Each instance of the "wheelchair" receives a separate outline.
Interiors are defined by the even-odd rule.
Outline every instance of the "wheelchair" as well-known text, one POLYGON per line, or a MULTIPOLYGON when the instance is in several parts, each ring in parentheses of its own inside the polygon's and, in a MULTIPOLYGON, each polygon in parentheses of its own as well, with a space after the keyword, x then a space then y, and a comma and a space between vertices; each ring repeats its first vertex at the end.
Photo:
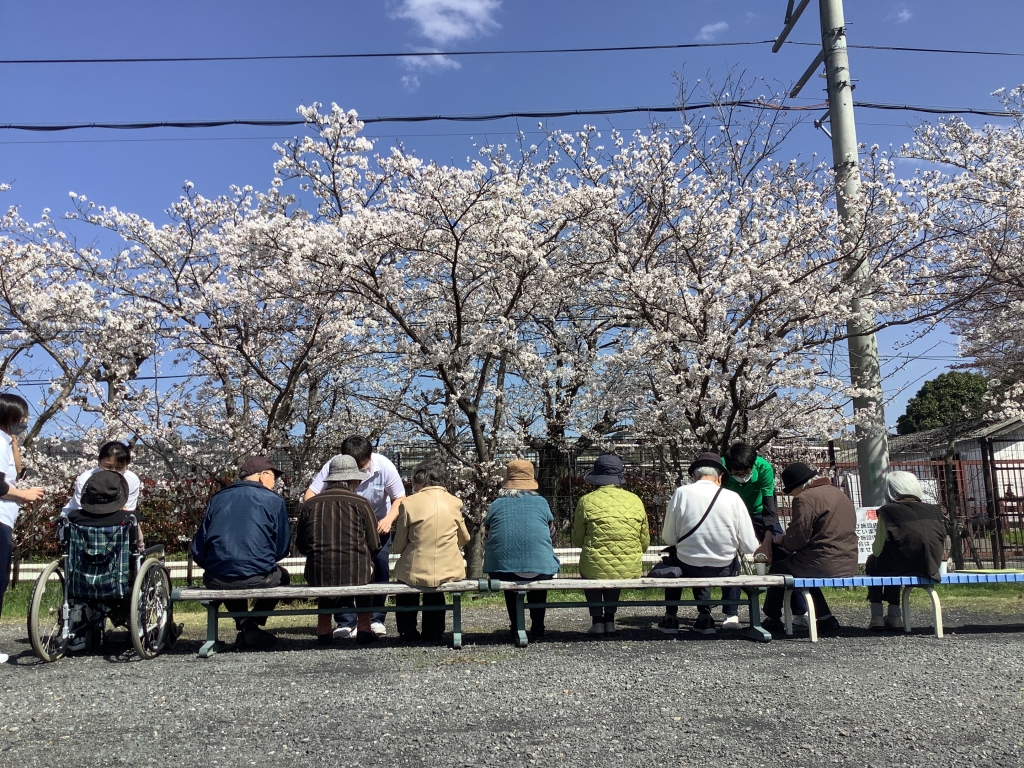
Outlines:
POLYGON ((28 619, 28 632, 33 651, 44 662, 54 662, 66 654, 73 639, 84 637, 86 649, 94 650, 103 644, 107 619, 115 627, 127 627, 135 650, 140 658, 151 659, 174 644, 180 631, 173 621, 169 572, 164 566, 164 545, 153 546, 140 553, 137 546, 139 531, 137 519, 131 514, 123 525, 114 527, 91 527, 76 525, 64 518, 57 520, 62 548, 62 555, 43 570, 32 591, 28 619))

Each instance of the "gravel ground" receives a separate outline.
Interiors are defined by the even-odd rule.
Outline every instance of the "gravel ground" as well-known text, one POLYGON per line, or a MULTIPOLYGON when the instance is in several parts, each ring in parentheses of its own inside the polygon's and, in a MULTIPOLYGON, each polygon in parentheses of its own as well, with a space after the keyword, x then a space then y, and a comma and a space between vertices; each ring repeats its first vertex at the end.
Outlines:
POLYGON ((13 656, 0 670, 0 766, 74 765, 273 766, 285 764, 347 766, 683 766, 713 764, 760 766, 1024 766, 1024 616, 946 611, 947 637, 939 641, 925 629, 909 637, 862 632, 864 611, 837 611, 845 629, 812 647, 806 636, 759 645, 729 632, 710 639, 684 632, 677 640, 653 631, 652 612, 620 614, 622 629, 614 640, 589 639, 580 633, 589 623, 582 608, 549 613, 549 639, 522 651, 507 644, 501 608, 478 608, 465 610, 466 647, 461 651, 388 642, 315 648, 312 627, 276 629, 281 641, 268 653, 226 651, 205 661, 196 657, 202 631, 196 621, 174 652, 147 663, 134 660, 124 635, 114 635, 108 654, 70 658, 48 665, 36 663, 20 623, 0 623, 0 647, 13 656))

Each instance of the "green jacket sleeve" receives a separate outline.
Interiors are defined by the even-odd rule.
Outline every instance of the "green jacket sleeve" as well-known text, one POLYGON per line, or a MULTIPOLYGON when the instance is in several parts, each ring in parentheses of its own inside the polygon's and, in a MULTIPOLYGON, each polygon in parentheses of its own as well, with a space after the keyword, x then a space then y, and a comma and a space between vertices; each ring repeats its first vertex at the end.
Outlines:
POLYGON ((757 461, 758 465, 758 481, 763 499, 774 499, 775 495, 775 477, 774 470, 770 463, 762 457, 759 457, 757 461))

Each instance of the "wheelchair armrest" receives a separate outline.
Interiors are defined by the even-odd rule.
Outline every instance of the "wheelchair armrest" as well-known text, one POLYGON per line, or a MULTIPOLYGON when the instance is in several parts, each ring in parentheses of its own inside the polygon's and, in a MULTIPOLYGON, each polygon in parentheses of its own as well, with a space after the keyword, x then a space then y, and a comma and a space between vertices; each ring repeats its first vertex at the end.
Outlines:
POLYGON ((143 553, 143 559, 153 556, 158 557, 162 559, 165 553, 165 547, 163 544, 159 544, 146 548, 143 553))

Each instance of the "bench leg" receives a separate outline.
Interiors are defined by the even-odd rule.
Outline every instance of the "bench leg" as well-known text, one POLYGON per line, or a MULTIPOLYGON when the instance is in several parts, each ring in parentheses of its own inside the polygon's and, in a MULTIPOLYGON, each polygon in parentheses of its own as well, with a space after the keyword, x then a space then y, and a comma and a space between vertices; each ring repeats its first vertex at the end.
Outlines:
POLYGON ((202 658, 206 658, 224 649, 225 644, 218 639, 218 603, 205 603, 207 610, 207 640, 199 651, 198 656, 202 658))
POLYGON ((935 634, 937 638, 943 638, 943 623, 941 611, 941 605, 939 597, 933 586, 928 586, 927 590, 932 601, 934 616, 935 634))
POLYGON ((814 643, 818 642, 817 623, 816 609, 811 594, 810 590, 801 590, 807 604, 807 611, 808 625, 810 637, 810 641, 814 643))
POLYGON ((761 624, 759 605, 759 598, 762 590, 754 588, 747 590, 748 599, 750 626, 744 631, 744 635, 760 642, 770 642, 772 638, 771 633, 764 629, 761 624))
POLYGON ((461 593, 457 592, 452 592, 452 621, 453 625, 452 642, 452 648, 456 650, 461 649, 462 645, 462 627, 461 604, 461 593))
POLYGON ((913 586, 905 586, 902 591, 901 601, 903 629, 905 633, 911 633, 910 605, 910 599, 913 586))
POLYGON ((526 647, 528 644, 528 640, 525 627, 525 604, 527 592, 523 591, 516 591, 516 613, 515 644, 519 647, 526 647))
POLYGON ((787 586, 784 593, 783 608, 783 612, 785 631, 785 635, 790 638, 793 634, 793 626, 792 621, 793 617, 791 605, 791 600, 793 589, 787 586))

